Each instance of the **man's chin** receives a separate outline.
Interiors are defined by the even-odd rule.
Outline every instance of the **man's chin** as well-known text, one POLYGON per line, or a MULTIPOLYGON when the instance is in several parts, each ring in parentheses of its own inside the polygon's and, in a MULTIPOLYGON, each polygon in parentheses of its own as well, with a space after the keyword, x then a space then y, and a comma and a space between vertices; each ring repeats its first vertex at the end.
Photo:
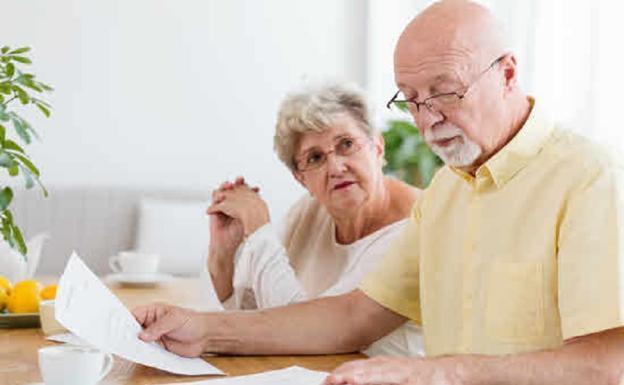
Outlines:
POLYGON ((445 165, 458 168, 466 168, 470 167, 475 164, 481 153, 470 154, 470 156, 456 152, 451 152, 438 148, 432 148, 433 152, 443 161, 445 165))

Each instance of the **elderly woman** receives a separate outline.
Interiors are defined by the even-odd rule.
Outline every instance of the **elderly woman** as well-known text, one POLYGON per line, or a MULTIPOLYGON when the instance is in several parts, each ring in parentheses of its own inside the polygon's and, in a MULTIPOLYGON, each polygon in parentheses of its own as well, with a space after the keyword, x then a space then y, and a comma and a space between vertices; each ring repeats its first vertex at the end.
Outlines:
MULTIPOLYGON (((276 152, 295 178, 309 192, 291 208, 279 231, 270 222, 267 206, 255 189, 251 188, 240 178, 233 183, 224 183, 213 195, 213 202, 207 211, 211 216, 211 239, 208 267, 217 295, 226 308, 273 307, 323 296, 338 295, 355 289, 360 280, 381 260, 393 239, 406 224, 411 207, 419 194, 418 190, 400 181, 383 175, 384 151, 383 137, 374 131, 369 121, 366 102, 358 88, 342 85, 328 85, 289 95, 281 104, 274 140, 276 152)), ((365 354, 418 355, 422 348, 422 338, 418 327, 410 322, 367 348, 365 354)))

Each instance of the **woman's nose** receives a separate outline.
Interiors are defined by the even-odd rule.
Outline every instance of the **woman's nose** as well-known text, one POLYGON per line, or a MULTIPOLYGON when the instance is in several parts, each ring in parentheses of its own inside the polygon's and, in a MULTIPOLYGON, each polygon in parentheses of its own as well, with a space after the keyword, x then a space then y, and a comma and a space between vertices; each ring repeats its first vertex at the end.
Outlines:
POLYGON ((346 164, 347 158, 343 156, 337 155, 333 152, 328 154, 327 153, 327 158, 326 163, 327 171, 331 174, 341 173, 347 170, 346 164))

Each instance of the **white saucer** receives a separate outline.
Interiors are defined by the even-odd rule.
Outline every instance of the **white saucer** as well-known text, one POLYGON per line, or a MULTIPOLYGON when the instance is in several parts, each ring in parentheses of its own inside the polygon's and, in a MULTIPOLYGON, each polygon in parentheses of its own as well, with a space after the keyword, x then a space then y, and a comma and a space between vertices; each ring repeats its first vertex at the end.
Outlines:
POLYGON ((151 286, 170 281, 174 278, 172 275, 163 273, 136 274, 122 273, 117 273, 115 274, 111 274, 106 277, 106 281, 110 283, 115 283, 124 285, 135 286, 151 286))

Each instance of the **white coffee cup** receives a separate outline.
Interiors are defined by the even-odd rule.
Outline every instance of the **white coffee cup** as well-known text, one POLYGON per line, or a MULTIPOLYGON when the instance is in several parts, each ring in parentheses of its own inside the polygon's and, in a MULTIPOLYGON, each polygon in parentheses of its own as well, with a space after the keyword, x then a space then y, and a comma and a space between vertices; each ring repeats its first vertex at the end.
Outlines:
POLYGON ((105 353, 95 348, 69 345, 63 345, 61 346, 52 346, 44 347, 39 349, 39 365, 42 377, 45 385, 95 385, 111 371, 113 364, 113 358, 111 354, 105 353))
POLYGON ((112 271, 116 273, 133 274, 152 274, 157 273, 159 261, 159 256, 155 254, 128 251, 124 251, 115 256, 112 256, 109 260, 109 265, 112 271))

